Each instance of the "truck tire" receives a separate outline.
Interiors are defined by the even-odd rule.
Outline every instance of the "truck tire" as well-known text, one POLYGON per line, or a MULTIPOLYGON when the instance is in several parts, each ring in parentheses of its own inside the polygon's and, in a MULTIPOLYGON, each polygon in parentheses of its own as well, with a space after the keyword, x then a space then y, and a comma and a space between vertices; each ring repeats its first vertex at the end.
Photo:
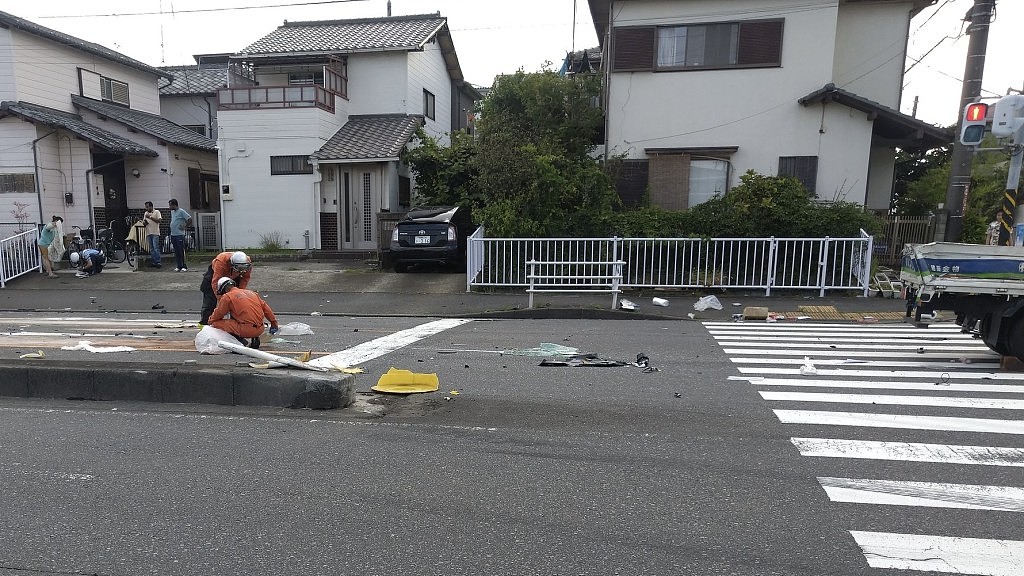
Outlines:
POLYGON ((1002 332, 1007 335, 1006 343, 1009 353, 1008 355, 1014 356, 1024 363, 1024 316, 1019 314, 1011 318, 1004 319, 1004 324, 1008 324, 1002 332))
MULTIPOLYGON (((998 334, 993 334, 993 313, 983 315, 979 329, 982 340, 991 350, 1003 356, 1016 355, 1011 349, 1006 336, 1007 332, 1007 322, 1000 322, 1000 329, 998 334)), ((1021 350, 1024 351, 1024 346, 1021 350)))

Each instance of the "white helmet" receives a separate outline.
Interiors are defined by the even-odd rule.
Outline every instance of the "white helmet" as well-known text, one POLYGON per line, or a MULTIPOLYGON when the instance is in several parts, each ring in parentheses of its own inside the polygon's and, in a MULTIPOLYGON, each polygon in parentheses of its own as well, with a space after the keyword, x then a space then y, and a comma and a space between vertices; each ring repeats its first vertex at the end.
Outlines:
POLYGON ((80 256, 78 252, 72 252, 69 256, 70 261, 72 264, 76 264, 80 261, 80 256))
POLYGON ((231 278, 223 277, 218 280, 217 287, 217 294, 223 294, 231 287, 235 287, 235 283, 231 278))
POLYGON ((230 258, 230 264, 234 270, 241 272, 251 269, 251 260, 243 251, 235 251, 230 258))

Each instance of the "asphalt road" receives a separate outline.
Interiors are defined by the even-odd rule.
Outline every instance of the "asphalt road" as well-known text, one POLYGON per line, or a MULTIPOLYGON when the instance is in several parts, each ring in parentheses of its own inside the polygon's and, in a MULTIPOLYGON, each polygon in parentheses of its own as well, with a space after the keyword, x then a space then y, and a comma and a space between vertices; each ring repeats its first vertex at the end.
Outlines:
MULTIPOLYGON (((1024 488, 1019 407, 884 405, 875 401, 854 405, 832 399, 764 396, 767 391, 803 392, 805 382, 779 387, 744 378, 797 378, 805 352, 819 365, 816 380, 854 382, 855 392, 898 394, 896 381, 925 387, 903 395, 1020 399, 1019 377, 999 371, 991 353, 955 331, 916 332, 910 325, 705 323, 689 321, 515 319, 473 320, 375 356, 369 353, 356 380, 362 401, 348 410, 329 412, 219 407, 2 399, 0 437, 0 567, 13 574, 634 574, 893 576, 918 572, 873 566, 883 556, 862 552, 854 533, 943 536, 983 551, 987 542, 1003 542, 1003 556, 1019 547, 1021 499, 1010 491, 993 510, 945 505, 978 502, 979 496, 933 496, 941 505, 836 502, 823 489, 821 478, 854 478, 1024 488), (982 447, 990 457, 1004 449, 1004 461, 965 463, 812 456, 794 442, 796 438, 982 447), (656 372, 636 367, 548 367, 521 352, 546 342, 613 359, 632 360, 642 351, 656 372), (438 374, 442 388, 433 394, 379 397, 367 389, 391 366, 438 374), (885 419, 918 414, 954 428, 877 426, 864 419, 841 427, 833 423, 845 412, 879 412, 885 419), (943 375, 955 384, 1007 386, 995 392, 934 391, 943 375), (797 409, 830 411, 823 422, 792 423, 785 418, 797 409)), ((310 316, 316 335, 296 346, 341 350, 417 326, 433 318, 310 316)), ((62 351, 54 359, 73 361, 86 353, 62 351)), ((233 356, 203 357, 202 361, 233 362, 233 356)), ((817 382, 815 393, 837 385, 817 382)))

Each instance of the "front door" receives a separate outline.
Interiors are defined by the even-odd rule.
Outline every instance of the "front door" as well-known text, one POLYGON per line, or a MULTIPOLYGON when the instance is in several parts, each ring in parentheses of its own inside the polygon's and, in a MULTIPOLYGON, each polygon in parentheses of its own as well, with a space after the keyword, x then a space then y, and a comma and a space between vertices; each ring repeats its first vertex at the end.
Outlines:
POLYGON ((350 167, 342 172, 340 191, 339 216, 342 240, 342 249, 357 250, 377 250, 377 238, 376 208, 380 203, 380 176, 378 167, 370 165, 358 165, 350 167))
POLYGON ((94 171, 102 176, 103 188, 102 192, 104 213, 102 217, 97 217, 97 227, 102 228, 112 228, 115 232, 115 238, 123 239, 127 233, 127 228, 124 219, 129 214, 128 209, 126 190, 125 165, 121 156, 106 154, 92 154, 93 166, 102 166, 94 171))

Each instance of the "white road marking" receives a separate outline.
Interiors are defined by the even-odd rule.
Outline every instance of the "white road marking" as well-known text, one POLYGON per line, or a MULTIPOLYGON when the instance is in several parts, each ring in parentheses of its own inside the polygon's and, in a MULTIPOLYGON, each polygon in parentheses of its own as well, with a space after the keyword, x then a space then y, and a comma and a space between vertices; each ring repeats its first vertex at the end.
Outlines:
MULTIPOLYGON (((1017 380, 1024 380, 1024 373, 969 372, 963 371, 958 373, 957 369, 963 370, 970 365, 954 364, 949 367, 949 371, 863 370, 853 369, 854 364, 850 364, 851 368, 845 369, 817 369, 817 376, 869 377, 890 378, 917 378, 928 379, 936 382, 951 379, 1017 380)), ((742 366, 737 368, 742 374, 760 374, 796 376, 801 374, 799 368, 747 367, 742 366)))
POLYGON ((1012 394, 1024 394, 1024 385, 1006 384, 970 384, 942 382, 891 381, 855 380, 835 380, 802 378, 798 379, 784 378, 768 378, 753 376, 728 376, 729 380, 743 381, 758 386, 813 387, 834 388, 871 389, 900 390, 923 390, 949 392, 970 392, 977 393, 990 392, 1012 394))
POLYGON ((888 405, 950 407, 963 408, 995 409, 1024 410, 1024 400, 995 398, 967 398, 940 396, 890 395, 870 394, 852 394, 830 393, 760 391, 763 399, 773 401, 816 402, 831 403, 867 404, 888 405))
POLYGON ((807 424, 901 429, 950 431, 1024 435, 1024 420, 1011 420, 913 415, 793 410, 783 410, 777 409, 773 411, 782 423, 791 424, 807 424))
POLYGON ((795 438, 790 441, 799 449, 801 456, 899 461, 998 466, 1024 467, 1024 448, 976 446, 853 440, 813 438, 795 438))
POLYGON ((819 477, 818 481, 832 501, 849 503, 912 506, 1024 512, 1024 488, 1018 487, 956 484, 886 480, 819 477))
MULTIPOLYGON (((796 349, 837 350, 908 351, 915 352, 921 348, 928 352, 953 351, 969 351, 990 352, 989 348, 979 341, 966 341, 959 343, 942 343, 922 341, 920 344, 906 343, 895 344, 890 342, 866 344, 829 344, 833 341, 817 341, 813 342, 772 340, 766 341, 759 339, 745 339, 737 341, 719 342, 723 346, 729 346, 738 351, 744 351, 750 348, 769 349, 778 348, 784 350, 796 349)), ((864 342, 859 338, 856 342, 864 342)), ((764 353, 779 353, 773 351, 764 353)))
MULTIPOLYGON (((736 364, 763 365, 767 364, 780 366, 789 365, 802 365, 806 362, 802 356, 808 356, 815 366, 855 366, 859 365, 882 366, 890 366, 902 368, 928 368, 935 369, 955 366, 969 369, 975 364, 999 364, 999 356, 992 356, 974 360, 968 363, 956 362, 932 362, 891 360, 883 358, 876 360, 852 359, 833 359, 821 358, 812 353, 802 353, 799 358, 781 358, 777 357, 765 358, 743 357, 730 357, 731 361, 736 364)), ((986 369, 991 368, 985 365, 986 369)))
POLYGON ((1024 541, 987 539, 856 531, 849 531, 861 548, 870 566, 874 568, 908 570, 989 576, 1021 576, 1024 565, 1024 541))
POLYGON ((830 357, 841 358, 879 358, 887 354, 901 358, 917 358, 923 360, 934 360, 939 359, 947 361, 951 356, 969 358, 973 363, 988 362, 999 363, 999 356, 987 349, 938 349, 931 347, 922 353, 917 353, 917 347, 913 347, 911 352, 878 347, 868 350, 823 349, 819 347, 813 350, 801 349, 774 349, 766 348, 722 348, 726 354, 759 354, 776 357, 783 356, 808 356, 813 359, 830 357))
POLYGON ((467 319, 444 319, 426 323, 415 327, 393 333, 358 345, 351 348, 330 354, 310 361, 311 365, 328 368, 340 366, 350 367, 384 355, 416 342, 427 337, 471 321, 467 319))

